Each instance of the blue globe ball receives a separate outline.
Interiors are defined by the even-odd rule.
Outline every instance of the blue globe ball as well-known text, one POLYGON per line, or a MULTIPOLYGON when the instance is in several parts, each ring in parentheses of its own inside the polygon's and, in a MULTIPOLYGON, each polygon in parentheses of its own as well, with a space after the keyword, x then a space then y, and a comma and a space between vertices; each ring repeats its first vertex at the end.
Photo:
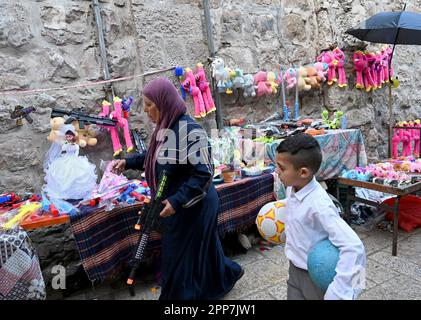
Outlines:
POLYGON ((332 244, 330 240, 326 239, 319 242, 312 247, 309 253, 307 261, 307 267, 309 275, 312 280, 318 287, 324 291, 326 291, 328 287, 333 280, 336 274, 335 270, 339 259, 339 249, 332 244))

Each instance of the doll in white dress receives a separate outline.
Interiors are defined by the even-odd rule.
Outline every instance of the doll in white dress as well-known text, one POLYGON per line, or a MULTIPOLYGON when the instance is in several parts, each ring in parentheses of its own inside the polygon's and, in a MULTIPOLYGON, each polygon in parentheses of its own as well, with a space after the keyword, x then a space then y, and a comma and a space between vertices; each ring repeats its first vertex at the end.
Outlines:
POLYGON ((89 195, 94 189, 96 185, 97 176, 95 172, 96 168, 95 165, 89 162, 86 156, 79 156, 79 146, 76 142, 76 129, 71 125, 64 125, 61 131, 65 133, 65 141, 61 147, 61 153, 49 165, 46 171, 44 190, 50 197, 65 199, 82 199, 89 195))

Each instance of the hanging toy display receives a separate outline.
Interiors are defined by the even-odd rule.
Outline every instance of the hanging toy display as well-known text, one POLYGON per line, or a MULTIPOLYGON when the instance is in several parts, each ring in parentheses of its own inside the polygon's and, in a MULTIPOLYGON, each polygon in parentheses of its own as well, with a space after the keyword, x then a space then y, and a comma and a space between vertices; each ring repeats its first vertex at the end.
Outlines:
MULTIPOLYGON (((374 52, 364 51, 358 50, 354 52, 353 57, 354 68, 356 76, 356 82, 355 87, 358 89, 363 89, 367 92, 373 91, 381 88, 384 84, 389 82, 389 68, 391 50, 390 47, 383 47, 380 51, 374 52)), ((398 80, 393 78, 393 67, 390 71, 391 72, 390 77, 393 82, 393 86, 396 88, 399 84, 398 80)))

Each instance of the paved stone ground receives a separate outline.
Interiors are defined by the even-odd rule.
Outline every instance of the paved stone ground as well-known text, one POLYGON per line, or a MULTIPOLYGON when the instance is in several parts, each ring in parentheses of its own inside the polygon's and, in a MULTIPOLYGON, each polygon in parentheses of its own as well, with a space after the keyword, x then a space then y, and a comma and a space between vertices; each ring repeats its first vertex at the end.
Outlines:
MULTIPOLYGON (((409 234, 399 229, 398 246, 398 257, 391 256, 392 246, 392 232, 377 229, 370 231, 356 230, 365 245, 367 261, 366 288, 358 298, 364 300, 421 300, 421 227, 409 234)), ((239 281, 229 295, 224 298, 228 300, 286 300, 286 281, 288 277, 288 263, 281 246, 272 246, 267 250, 261 251, 262 246, 256 245, 245 254, 236 255, 232 258, 244 267, 245 275, 239 281)), ((96 285, 95 290, 89 289, 83 290, 65 298, 83 300, 87 299, 136 300, 140 299, 153 300, 159 298, 159 288, 155 286, 153 275, 148 275, 145 280, 137 280, 136 296, 131 297, 122 280, 96 285)), ((62 295, 55 292, 49 292, 47 299, 63 299, 62 295)))

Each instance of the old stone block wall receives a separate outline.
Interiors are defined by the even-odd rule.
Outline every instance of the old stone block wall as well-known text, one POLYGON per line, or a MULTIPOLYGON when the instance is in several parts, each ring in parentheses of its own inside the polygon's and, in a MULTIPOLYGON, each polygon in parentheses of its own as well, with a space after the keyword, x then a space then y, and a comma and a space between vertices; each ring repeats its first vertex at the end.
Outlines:
MULTIPOLYGON (((375 51, 380 45, 365 43, 345 34, 345 30, 371 15, 384 10, 398 10, 403 7, 403 1, 332 0, 258 0, 231 1, 210 0, 213 37, 217 53, 229 66, 241 68, 247 73, 254 73, 260 69, 275 70, 277 62, 289 67, 294 64, 313 62, 321 50, 333 45, 343 48, 347 55, 346 70, 350 86, 346 89, 325 86, 319 91, 302 93, 302 114, 317 117, 323 108, 343 110, 347 113, 349 126, 363 129, 370 159, 385 157, 387 147, 387 87, 368 94, 354 89, 354 74, 351 60, 354 49, 365 47, 375 51)), ((0 18, 0 90, 51 88, 103 79, 97 32, 92 1, 74 0, 20 0, 14 1, 0 0, 0 9, 4 14, 0 18)), ((210 76, 209 67, 207 63, 208 53, 203 5, 201 0, 100 0, 110 73, 113 78, 141 73, 177 65, 193 68, 198 61, 204 63, 210 76)), ((0 192, 16 190, 38 191, 43 183, 43 159, 48 148, 49 116, 52 107, 68 108, 83 107, 94 114, 100 111, 99 104, 105 97, 103 87, 99 85, 65 90, 60 89, 31 94, 0 94, 0 146, 3 151, 0 162, 0 192), (36 107, 33 124, 26 123, 21 127, 15 127, 9 113, 17 104, 36 107)), ((418 93, 419 73, 416 69, 421 53, 420 46, 397 46, 393 62, 402 85, 393 92, 394 114, 399 119, 419 118, 421 97, 418 93)), ((274 112, 280 100, 279 96, 246 99, 237 94, 230 96, 221 94, 224 119, 246 115, 251 122, 261 120, 274 112)), ((115 93, 122 96, 134 95, 135 106, 130 119, 131 126, 143 126, 151 133, 152 127, 142 112, 141 92, 144 83, 159 75, 113 83, 115 93)), ((100 160, 110 160, 112 151, 109 136, 102 134, 96 147, 82 150, 98 165, 100 160)), ((421 0, 407 1, 407 10, 420 11, 421 0)), ((217 126, 213 118, 209 117, 200 122, 208 129, 217 126)), ((171 71, 162 74, 170 77, 178 84, 171 71)), ((288 96, 293 103, 294 95, 291 91, 288 96)), ((188 97, 188 103, 192 112, 192 100, 188 97)))
MULTIPOLYGON (((387 88, 368 93, 354 89, 354 75, 352 63, 352 54, 356 48, 379 49, 380 45, 365 43, 345 34, 346 30, 377 12, 401 9, 406 1, 408 11, 421 11, 421 0, 394 1, 356 0, 209 0, 212 24, 212 35, 217 53, 229 66, 241 68, 247 73, 253 73, 262 68, 274 71, 277 63, 288 66, 313 62, 321 50, 333 45, 341 46, 347 55, 346 72, 350 86, 345 89, 324 85, 320 91, 302 93, 302 116, 319 117, 322 109, 346 111, 349 126, 362 128, 370 160, 386 157, 388 116, 387 107, 387 88)), ((92 0, 0 0, 0 91, 58 87, 78 84, 103 79, 97 32, 92 0)), ((204 13, 202 0, 101 0, 100 4, 107 50, 107 59, 112 78, 138 74, 172 66, 194 67, 198 61, 204 63, 210 77, 204 13)), ((51 108, 56 107, 68 109, 82 107, 94 114, 100 112, 99 104, 105 97, 103 86, 99 85, 63 90, 59 89, 33 94, 16 93, 12 94, 0 93, 0 192, 21 191, 35 192, 40 190, 44 179, 43 166, 44 156, 50 145, 46 138, 50 130, 49 123, 51 108), (37 107, 32 116, 35 122, 16 127, 9 113, 17 104, 37 107)), ((396 46, 394 66, 401 83, 400 87, 393 91, 394 116, 398 119, 412 119, 421 117, 421 97, 419 93, 421 46, 396 46)), ((252 122, 261 120, 274 113, 280 97, 250 98, 246 99, 237 94, 230 96, 222 94, 222 114, 226 118, 245 116, 252 122)), ((145 83, 158 75, 154 75, 113 84, 116 95, 134 96, 135 102, 130 119, 131 127, 145 127, 149 133, 153 129, 142 111, 141 91, 145 83)), ((97 166, 101 159, 110 160, 112 155, 111 141, 107 134, 102 134, 96 147, 81 149, 97 166)), ((210 116, 200 121, 207 130, 216 126, 215 119, 210 116)), ((178 83, 172 71, 163 74, 178 83)), ((192 111, 192 99, 188 98, 189 110, 192 111)), ((294 96, 292 92, 287 96, 293 100, 294 96)))

